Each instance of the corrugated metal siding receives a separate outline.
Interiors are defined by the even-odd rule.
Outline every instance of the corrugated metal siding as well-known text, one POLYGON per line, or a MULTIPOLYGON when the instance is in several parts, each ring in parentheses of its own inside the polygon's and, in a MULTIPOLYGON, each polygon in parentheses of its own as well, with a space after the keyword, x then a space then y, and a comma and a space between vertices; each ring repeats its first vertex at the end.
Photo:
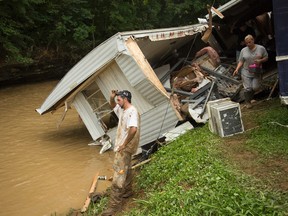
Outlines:
POLYGON ((161 93, 160 92, 153 83, 152 83, 148 80, 146 79, 144 80, 136 86, 135 87, 140 93, 142 96, 142 97, 146 98, 149 102, 155 106, 159 105, 159 103, 161 103, 167 100, 167 97, 165 96, 161 93))
POLYGON ((169 131, 164 134, 165 138, 166 137, 165 141, 167 142, 171 141, 175 139, 181 135, 194 128, 192 124, 188 121, 184 123, 169 131))
POLYGON ((52 92, 47 98, 39 109, 36 111, 41 114, 48 110, 60 100, 64 97, 81 83, 110 61, 120 52, 122 52, 118 50, 119 45, 117 43, 117 37, 112 37, 111 39, 103 43, 89 53, 70 70, 62 79, 57 85, 52 92))
POLYGON ((120 55, 115 59, 118 65, 126 76, 130 83, 133 87, 137 85, 139 83, 144 79, 146 78, 144 74, 141 70, 138 65, 132 57, 128 55, 120 55))
MULTIPOLYGON (((140 93, 141 97, 145 98, 150 103, 154 106, 168 99, 166 96, 160 93, 159 89, 156 87, 155 83, 152 83, 144 74, 140 69, 138 65, 131 56, 125 55, 120 55, 116 60, 117 63, 121 69, 124 73, 126 77, 135 89, 140 93)), ((155 79, 158 79, 156 75, 152 69, 153 76, 155 76, 155 79)), ((161 86, 160 80, 157 84, 159 85, 160 84, 161 86)))
POLYGON ((141 115, 141 129, 140 146, 142 146, 157 139, 162 136, 163 133, 174 128, 179 120, 169 101, 167 99, 167 101, 154 108, 148 112, 141 115))
MULTIPOLYGON (((125 89, 130 91, 132 95, 132 103, 138 110, 140 114, 144 113, 153 108, 153 106, 137 89, 133 87, 127 79, 127 78, 123 73, 123 72, 115 62, 114 63, 109 66, 109 67, 105 69, 105 71, 98 75, 96 81, 103 94, 107 100, 108 101, 110 100, 110 96, 111 92, 112 89, 123 90, 125 89)), ((141 70, 138 75, 142 74, 141 70)), ((134 76, 137 76, 136 72, 134 76)))
MULTIPOLYGON (((156 89, 154 85, 149 82, 149 80, 145 79, 133 88, 127 78, 123 73, 116 62, 109 65, 105 70, 98 75, 95 81, 108 101, 112 89, 116 89, 123 90, 123 86, 132 93, 132 103, 138 110, 141 115, 141 135, 140 146, 141 146, 156 139, 163 133, 168 129, 174 128, 178 120, 179 120, 167 97, 162 94, 156 89), (152 100, 156 105, 151 104, 152 100)), ((107 134, 111 137, 112 141, 114 142, 116 131, 114 127, 113 129, 109 130, 107 134)), ((85 124, 86 126, 91 128, 88 132, 95 130, 90 124, 85 124)), ((143 72, 138 70, 140 74, 143 72)), ((91 134, 93 138, 96 137, 91 134)), ((132 74, 136 76, 138 74, 132 74)), ((91 106, 88 103, 87 106, 91 106)), ((85 116, 88 118, 90 116, 85 116)))
POLYGON ((91 108, 91 107, 87 101, 84 96, 80 91, 75 98, 75 99, 73 102, 73 104, 77 111, 81 117, 82 120, 86 126, 89 132, 93 139, 94 140, 104 135, 104 131, 99 122, 95 114, 91 108))

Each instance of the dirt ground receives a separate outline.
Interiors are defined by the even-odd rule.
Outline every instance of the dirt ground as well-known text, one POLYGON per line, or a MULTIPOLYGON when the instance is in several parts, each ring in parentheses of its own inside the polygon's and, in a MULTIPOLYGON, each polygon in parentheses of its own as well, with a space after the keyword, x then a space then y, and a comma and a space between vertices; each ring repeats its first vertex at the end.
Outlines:
MULTIPOLYGON (((224 141, 220 147, 223 154, 228 162, 233 165, 236 169, 257 179, 264 182, 267 186, 276 190, 284 191, 288 191, 288 161, 282 158, 276 157, 265 158, 257 153, 249 150, 245 147, 246 135, 244 131, 244 133, 224 138, 223 137, 224 141)), ((253 121, 251 121, 251 114, 259 114, 269 107, 269 105, 274 101, 264 99, 259 101, 255 103, 252 109, 246 109, 242 103, 241 108, 242 120, 244 125, 245 131, 252 130, 259 126, 253 121)), ((134 202, 134 198, 141 196, 141 194, 136 194, 131 197, 125 200, 123 207, 124 212, 132 208, 136 205, 134 202)))
MULTIPOLYGON (((231 137, 225 139, 221 147, 227 160, 235 166, 239 170, 245 173, 263 181, 267 186, 277 190, 288 191, 288 160, 280 157, 265 157, 260 155, 256 152, 254 152, 245 148, 246 135, 244 131, 244 133, 240 135, 235 135, 231 137)), ((266 109, 272 104, 270 103, 275 103, 275 100, 260 100, 262 101, 256 102, 252 109, 246 109, 241 105, 242 120, 244 125, 245 131, 253 130, 255 128, 259 126, 252 120, 251 115, 258 115, 266 109)))

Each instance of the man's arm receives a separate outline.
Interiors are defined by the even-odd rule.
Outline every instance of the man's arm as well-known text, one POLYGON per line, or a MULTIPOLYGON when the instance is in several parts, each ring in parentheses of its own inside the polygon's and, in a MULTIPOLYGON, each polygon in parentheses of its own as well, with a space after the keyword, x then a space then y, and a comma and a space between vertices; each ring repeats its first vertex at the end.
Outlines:
POLYGON ((110 97, 110 105, 112 109, 116 106, 115 98, 116 96, 117 90, 112 90, 110 97))
POLYGON ((126 146, 134 137, 138 129, 137 127, 129 127, 128 134, 125 140, 124 140, 123 144, 122 144, 118 147, 117 151, 119 151, 123 150, 126 146))

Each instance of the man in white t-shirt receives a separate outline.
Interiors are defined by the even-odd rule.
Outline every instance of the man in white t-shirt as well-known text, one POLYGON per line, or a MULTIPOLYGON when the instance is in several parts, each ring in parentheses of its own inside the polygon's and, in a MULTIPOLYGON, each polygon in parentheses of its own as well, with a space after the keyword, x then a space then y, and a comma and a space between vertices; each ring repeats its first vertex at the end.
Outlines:
POLYGON ((108 207, 102 214, 104 216, 111 215, 115 214, 121 210, 123 198, 128 198, 133 194, 132 189, 132 178, 131 165, 132 155, 136 153, 138 147, 140 135, 140 116, 137 110, 131 103, 132 96, 130 92, 126 90, 118 91, 112 90, 110 97, 110 104, 113 109, 119 120, 118 125, 114 148, 115 156, 113 164, 114 173, 112 182, 110 198, 109 202, 108 207), (115 100, 116 95, 117 96, 116 100, 117 102, 116 104, 115 100))

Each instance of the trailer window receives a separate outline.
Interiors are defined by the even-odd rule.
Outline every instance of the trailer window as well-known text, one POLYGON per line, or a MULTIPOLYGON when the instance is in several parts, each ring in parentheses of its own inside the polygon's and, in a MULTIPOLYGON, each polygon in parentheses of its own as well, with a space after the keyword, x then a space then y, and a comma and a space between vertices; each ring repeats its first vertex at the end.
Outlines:
POLYGON ((107 130, 116 126, 118 122, 118 118, 117 117, 111 108, 109 103, 104 96, 101 90, 96 83, 97 82, 93 82, 90 86, 83 91, 83 93, 95 114, 105 130, 107 130))

